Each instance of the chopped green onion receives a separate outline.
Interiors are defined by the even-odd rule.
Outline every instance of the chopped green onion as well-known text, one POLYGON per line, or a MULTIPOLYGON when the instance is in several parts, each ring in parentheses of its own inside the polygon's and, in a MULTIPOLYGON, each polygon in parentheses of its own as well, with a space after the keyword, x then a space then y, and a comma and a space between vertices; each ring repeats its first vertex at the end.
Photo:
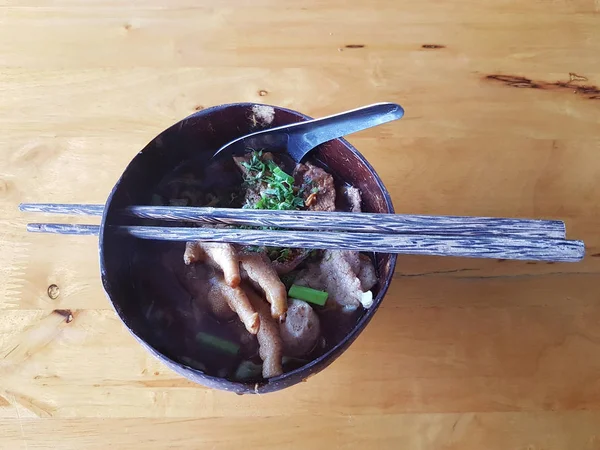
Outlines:
POLYGON ((160 206, 164 204, 164 200, 163 197, 157 194, 153 194, 152 197, 151 201, 151 205, 156 206, 160 206))
POLYGON ((154 301, 152 301, 146 312, 146 317, 148 320, 151 316, 154 305, 154 301))
POLYGON ((188 357, 182 356, 184 357, 181 357, 182 362, 183 362, 190 367, 191 367, 204 372, 206 371, 206 366, 200 362, 188 357))
POLYGON ((288 248, 285 248, 281 250, 279 256, 275 259, 278 261, 284 261, 290 257, 292 252, 292 250, 288 248))
POLYGON ((196 336, 196 340, 200 343, 211 347, 217 350, 236 355, 241 347, 237 344, 232 342, 215 336, 204 332, 199 332, 196 336))
POLYGON ((288 293, 289 297, 298 299, 321 306, 324 306, 328 297, 328 293, 324 291, 317 290, 307 287, 293 284, 290 289, 288 293))
POLYGON ((246 186, 251 186, 257 183, 262 183, 266 184, 266 189, 262 189, 261 198, 254 205, 248 204, 243 207, 247 208, 277 210, 290 210, 304 208, 304 201, 296 192, 294 186, 294 177, 288 174, 274 162, 270 160, 264 161, 261 160, 262 152, 253 152, 248 162, 241 163, 248 171, 244 177, 244 182, 246 186))
POLYGON ((282 364, 285 366, 292 365, 301 366, 305 365, 310 361, 308 360, 303 358, 299 358, 287 356, 283 356, 282 360, 282 364))
POLYGON ((283 171, 280 167, 273 163, 274 164, 269 164, 269 167, 274 177, 282 181, 282 182, 286 182, 290 185, 293 185, 294 181, 294 178, 290 175, 283 171))
POLYGON ((245 360, 240 363, 235 373, 234 379, 241 381, 253 380, 262 377, 262 365, 255 364, 251 361, 245 360))
POLYGON ((169 205, 172 206, 188 206, 188 201, 190 200, 183 198, 175 198, 169 200, 169 205))

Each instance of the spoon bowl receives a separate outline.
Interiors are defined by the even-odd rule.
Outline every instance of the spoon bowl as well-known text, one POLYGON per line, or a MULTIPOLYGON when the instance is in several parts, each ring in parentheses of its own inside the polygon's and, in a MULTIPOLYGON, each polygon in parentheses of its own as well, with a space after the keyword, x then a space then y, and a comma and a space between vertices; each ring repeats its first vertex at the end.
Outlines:
POLYGON ((263 149, 271 152, 278 151, 286 151, 295 162, 301 162, 307 153, 322 143, 402 118, 404 111, 400 105, 393 103, 377 103, 318 119, 313 119, 302 122, 280 126, 256 132, 243 136, 228 143, 215 152, 214 157, 229 157, 243 154, 250 150, 257 149, 263 149))

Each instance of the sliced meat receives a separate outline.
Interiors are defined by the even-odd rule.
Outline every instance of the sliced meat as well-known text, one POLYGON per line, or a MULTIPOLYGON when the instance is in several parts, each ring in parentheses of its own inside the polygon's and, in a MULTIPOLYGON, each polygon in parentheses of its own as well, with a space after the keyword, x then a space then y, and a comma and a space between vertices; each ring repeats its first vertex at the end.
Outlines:
POLYGON ((298 164, 294 172, 295 183, 299 188, 302 193, 307 209, 317 211, 335 211, 335 206, 336 192, 333 177, 324 170, 308 162, 304 164, 298 164))
POLYGON ((349 208, 351 212, 362 212, 362 207, 361 209, 362 201, 360 191, 359 189, 352 186, 347 186, 342 190, 349 208))
POLYGON ((280 320, 284 320, 287 309, 287 295, 285 286, 281 281, 267 256, 263 253, 255 252, 248 252, 246 253, 241 253, 239 257, 242 273, 262 290, 265 294, 268 301, 271 305, 271 313, 273 318, 280 320))
POLYGON ((187 289, 193 296, 197 302, 207 303, 211 311, 218 319, 225 320, 231 320, 236 313, 250 334, 256 334, 259 327, 259 321, 258 314, 251 305, 244 291, 239 287, 233 288, 228 285, 221 274, 206 266, 198 265, 194 265, 189 267, 188 271, 183 281, 187 289))
POLYGON ((308 268, 299 273, 294 283, 315 289, 327 291, 331 300, 348 309, 355 309, 361 304, 368 309, 372 303, 372 294, 368 291, 364 291, 358 275, 361 269, 361 262, 358 252, 325 250, 321 262, 308 264, 308 268))
POLYGON ((187 242, 183 260, 188 265, 198 261, 208 260, 208 262, 220 268, 224 274, 225 280, 230 287, 237 287, 241 281, 238 258, 235 248, 231 244, 221 243, 197 242, 187 242))
POLYGON ((247 294, 252 305, 258 313, 260 322, 257 338, 259 345, 259 355, 263 362, 262 374, 264 378, 269 378, 283 374, 282 362, 283 352, 283 343, 281 338, 278 324, 271 315, 268 303, 248 285, 243 285, 243 288, 247 294))
POLYGON ((292 299, 288 303, 288 310, 286 320, 279 326, 284 348, 284 353, 289 356, 296 357, 307 356, 315 346, 320 336, 320 322, 318 316, 310 305, 302 300, 292 299))
POLYGON ((351 251, 333 251, 328 255, 324 253, 324 258, 328 257, 335 262, 344 262, 348 264, 352 273, 355 275, 359 274, 361 264, 360 261, 360 253, 351 251))
POLYGON ((359 255, 360 261, 360 269, 358 275, 363 291, 367 291, 373 288, 377 283, 377 277, 376 273, 375 268, 370 258, 365 255, 361 254, 359 255))

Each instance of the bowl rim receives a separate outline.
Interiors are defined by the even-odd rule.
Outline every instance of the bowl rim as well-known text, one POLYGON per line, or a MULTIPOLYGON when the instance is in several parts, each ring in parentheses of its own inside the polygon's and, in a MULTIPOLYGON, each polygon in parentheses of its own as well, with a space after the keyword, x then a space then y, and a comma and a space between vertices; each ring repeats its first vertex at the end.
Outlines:
MULTIPOLYGON (((111 286, 106 273, 106 261, 104 251, 104 244, 106 227, 110 205, 126 174, 131 169, 139 155, 151 148, 153 143, 162 136, 184 122, 194 118, 200 117, 233 107, 249 107, 262 106, 285 112, 305 120, 309 120, 313 118, 298 111, 279 106, 250 102, 240 102, 217 105, 198 111, 182 119, 161 132, 153 138, 131 159, 111 190, 107 198, 100 225, 98 244, 99 248, 100 272, 103 290, 120 321, 139 343, 158 359, 179 374, 189 379, 189 375, 181 372, 183 368, 195 375, 192 381, 213 388, 240 393, 264 393, 280 390, 298 383, 323 370, 343 353, 363 331, 377 311, 385 296, 392 281, 397 261, 397 255, 391 253, 389 264, 389 276, 384 280, 380 281, 380 289, 373 302, 373 306, 366 310, 347 335, 329 350, 305 365, 283 374, 260 382, 238 382, 215 376, 209 375, 198 369, 174 360, 157 349, 149 343, 133 329, 130 325, 126 323, 124 315, 118 310, 111 296, 111 286)), ((379 175, 365 157, 351 144, 345 138, 338 138, 347 150, 354 154, 369 170, 382 194, 389 213, 395 212, 390 195, 379 175)))

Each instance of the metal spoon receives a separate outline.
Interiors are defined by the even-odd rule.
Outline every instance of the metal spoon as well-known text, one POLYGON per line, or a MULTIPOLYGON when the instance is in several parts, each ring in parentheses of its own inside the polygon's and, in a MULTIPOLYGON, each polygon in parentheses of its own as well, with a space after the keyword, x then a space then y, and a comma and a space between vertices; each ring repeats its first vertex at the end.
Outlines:
POLYGON ((249 134, 232 141, 219 149, 212 157, 218 157, 238 155, 246 153, 250 149, 267 149, 271 151, 286 151, 296 162, 300 162, 307 153, 324 142, 399 119, 403 116, 404 110, 400 105, 392 103, 377 103, 326 117, 277 127, 249 134))

